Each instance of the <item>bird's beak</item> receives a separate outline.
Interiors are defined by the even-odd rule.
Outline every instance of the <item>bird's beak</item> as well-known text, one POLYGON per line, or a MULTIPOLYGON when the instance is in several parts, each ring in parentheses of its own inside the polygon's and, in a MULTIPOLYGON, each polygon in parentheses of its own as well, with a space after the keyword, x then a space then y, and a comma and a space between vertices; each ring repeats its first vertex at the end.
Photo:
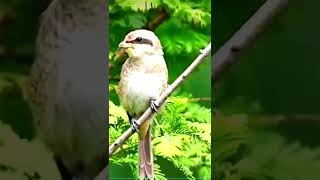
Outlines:
POLYGON ((132 47, 131 43, 127 43, 124 41, 123 41, 119 44, 119 48, 128 48, 132 47))

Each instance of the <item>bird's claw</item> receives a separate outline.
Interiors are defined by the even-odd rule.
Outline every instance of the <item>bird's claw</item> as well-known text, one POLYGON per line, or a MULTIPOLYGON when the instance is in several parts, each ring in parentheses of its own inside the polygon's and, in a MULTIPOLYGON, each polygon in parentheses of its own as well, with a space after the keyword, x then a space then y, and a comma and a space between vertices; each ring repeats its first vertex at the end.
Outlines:
POLYGON ((135 119, 131 119, 131 120, 130 124, 132 129, 134 132, 138 132, 138 126, 139 126, 136 120, 135 119))
POLYGON ((158 114, 158 109, 159 105, 156 104, 155 100, 152 99, 150 102, 150 108, 158 114))

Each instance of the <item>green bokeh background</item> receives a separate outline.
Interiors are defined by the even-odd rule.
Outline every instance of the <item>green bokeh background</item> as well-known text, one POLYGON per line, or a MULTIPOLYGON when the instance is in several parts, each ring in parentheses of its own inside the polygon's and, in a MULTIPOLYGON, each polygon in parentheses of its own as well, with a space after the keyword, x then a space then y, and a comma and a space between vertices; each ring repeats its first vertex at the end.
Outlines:
MULTIPOLYGON (((313 0, 300 1, 296 0, 290 0, 285 8, 275 17, 240 55, 236 62, 213 87, 213 105, 219 113, 213 120, 217 125, 212 132, 226 128, 219 124, 230 119, 235 124, 246 116, 248 131, 241 146, 235 149, 237 153, 222 161, 216 161, 217 167, 229 163, 236 165, 242 164, 234 169, 229 177, 225 174, 217 179, 232 179, 231 176, 236 179, 313 179, 318 176, 319 159, 310 157, 317 154, 319 149, 320 121, 319 115, 320 85, 319 37, 320 24, 316 22, 320 15, 318 9, 320 2, 313 0), (296 154, 291 153, 293 144, 297 145, 296 154), (283 145, 274 145, 281 141, 283 145), (261 159, 266 159, 265 164, 262 163, 261 159), (265 144, 270 146, 261 148, 265 144)), ((225 43, 254 13, 266 1, 258 0, 246 0, 242 1, 227 0, 214 2, 213 29, 212 33, 215 51, 225 43)), ((226 144, 217 144, 217 149, 222 150, 226 148, 226 144)), ((216 173, 226 172, 226 169, 216 169, 216 173)))

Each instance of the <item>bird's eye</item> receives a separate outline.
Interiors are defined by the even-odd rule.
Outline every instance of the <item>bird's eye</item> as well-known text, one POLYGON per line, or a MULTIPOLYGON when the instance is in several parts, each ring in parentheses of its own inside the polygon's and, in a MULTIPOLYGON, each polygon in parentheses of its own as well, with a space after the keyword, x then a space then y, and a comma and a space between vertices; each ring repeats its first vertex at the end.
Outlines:
POLYGON ((134 40, 136 40, 136 42, 142 42, 142 38, 140 37, 138 37, 134 40))

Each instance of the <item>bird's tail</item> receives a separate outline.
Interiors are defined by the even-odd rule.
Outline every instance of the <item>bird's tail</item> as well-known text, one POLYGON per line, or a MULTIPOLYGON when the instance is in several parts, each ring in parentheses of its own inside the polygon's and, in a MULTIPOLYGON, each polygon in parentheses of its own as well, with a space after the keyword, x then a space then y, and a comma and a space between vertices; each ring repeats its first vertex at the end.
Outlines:
POLYGON ((152 146, 151 141, 151 128, 152 127, 148 126, 148 129, 144 137, 140 137, 139 140, 139 171, 140 179, 147 180, 145 179, 149 180, 154 179, 153 168, 152 146))

